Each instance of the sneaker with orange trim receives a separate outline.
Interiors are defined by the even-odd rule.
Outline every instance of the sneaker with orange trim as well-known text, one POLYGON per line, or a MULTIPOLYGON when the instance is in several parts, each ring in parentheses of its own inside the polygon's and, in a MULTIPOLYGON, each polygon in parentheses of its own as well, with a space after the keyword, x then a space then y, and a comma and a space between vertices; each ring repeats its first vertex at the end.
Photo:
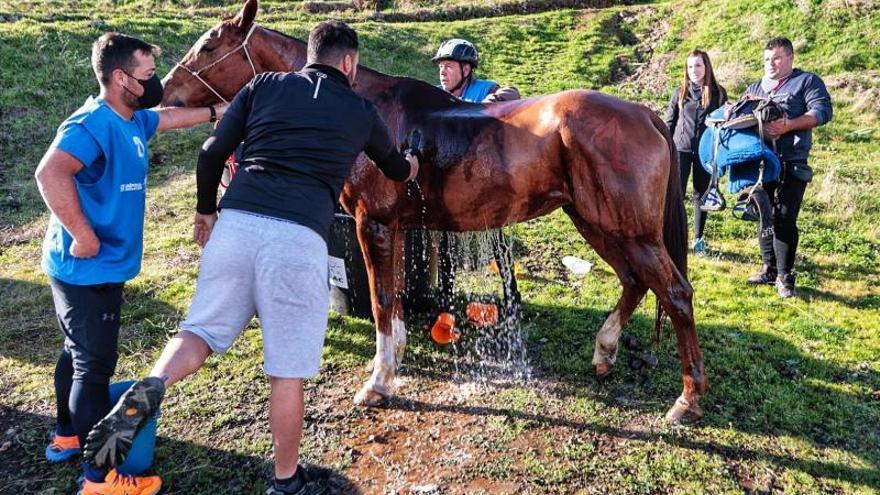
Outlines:
POLYGON ((50 462, 56 463, 65 461, 81 453, 81 449, 78 436, 63 436, 53 433, 49 444, 45 450, 46 459, 50 462))
POLYGON ((136 476, 126 475, 119 473, 115 470, 110 470, 106 476, 104 483, 98 483, 86 480, 77 495, 154 495, 158 493, 162 486, 162 482, 160 476, 136 476))

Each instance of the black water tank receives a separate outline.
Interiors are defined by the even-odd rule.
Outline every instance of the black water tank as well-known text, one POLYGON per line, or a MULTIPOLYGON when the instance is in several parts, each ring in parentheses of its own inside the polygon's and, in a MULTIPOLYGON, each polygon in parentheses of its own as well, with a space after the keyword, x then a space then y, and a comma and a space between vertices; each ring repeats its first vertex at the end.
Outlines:
POLYGON ((355 219, 348 214, 337 212, 331 226, 328 245, 328 253, 330 257, 331 297, 331 309, 343 314, 348 314, 363 318, 372 319, 372 312, 368 277, 362 253, 357 237, 355 219))
MULTIPOLYGON (((372 313, 368 275, 356 231, 355 219, 340 209, 336 214, 330 230, 328 249, 330 257, 331 295, 331 309, 342 314, 348 314, 363 318, 372 319, 372 313)), ((431 307, 433 299, 430 234, 424 231, 407 231, 405 246, 405 278, 404 307, 407 313, 428 311, 431 307)))

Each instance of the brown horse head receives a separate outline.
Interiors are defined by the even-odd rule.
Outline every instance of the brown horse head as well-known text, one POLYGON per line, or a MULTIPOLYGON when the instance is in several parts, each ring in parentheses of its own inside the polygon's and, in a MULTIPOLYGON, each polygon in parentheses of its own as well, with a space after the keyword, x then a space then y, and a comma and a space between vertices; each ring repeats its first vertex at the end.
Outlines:
POLYGON ((202 35, 182 59, 163 79, 165 90, 162 106, 204 106, 217 103, 222 100, 231 101, 240 88, 257 73, 269 70, 284 70, 276 64, 266 61, 265 53, 271 40, 266 31, 254 25, 258 4, 257 0, 246 0, 237 15, 223 20, 202 35))

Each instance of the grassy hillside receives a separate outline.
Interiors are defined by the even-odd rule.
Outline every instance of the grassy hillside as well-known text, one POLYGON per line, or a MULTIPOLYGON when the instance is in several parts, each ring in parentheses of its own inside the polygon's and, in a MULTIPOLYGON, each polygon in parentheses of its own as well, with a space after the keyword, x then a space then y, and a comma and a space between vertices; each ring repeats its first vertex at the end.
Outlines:
MULTIPOLYGON (((434 81, 435 70, 428 60, 441 39, 456 36, 474 39, 484 55, 480 73, 534 95, 575 87, 598 89, 660 108, 682 72, 684 54, 697 46, 709 50, 721 81, 735 96, 761 74, 761 50, 764 40, 779 33, 791 37, 797 50, 796 66, 821 74, 835 101, 835 120, 816 132, 812 163, 818 175, 807 190, 798 262, 800 298, 782 302, 771 288, 747 288, 742 281, 760 264, 752 224, 736 221, 725 212, 708 218, 709 254, 690 260, 698 327, 710 383, 705 419, 694 427, 672 428, 659 420, 681 389, 674 340, 666 339, 653 348, 660 365, 651 371, 627 365, 637 353, 622 349, 614 379, 602 385, 593 381, 590 363, 595 333, 620 294, 616 279, 560 212, 513 228, 524 273, 520 283, 526 303, 524 323, 532 367, 532 381, 508 380, 489 388, 471 385, 465 357, 488 338, 470 330, 459 348, 436 348, 413 317, 398 399, 382 410, 353 409, 350 399, 368 374, 363 367, 373 355, 373 327, 363 320, 333 316, 320 377, 310 382, 304 458, 335 469, 337 487, 356 485, 365 493, 408 493, 415 487, 435 484, 441 493, 876 493, 880 488, 880 133, 880 14, 875 0, 674 2, 446 21, 463 2, 404 1, 379 4, 380 14, 418 13, 418 22, 376 22, 375 7, 311 15, 299 2, 264 2, 257 22, 302 38, 315 20, 336 14, 353 22, 363 38, 362 63, 380 70, 434 81), (572 277, 559 262, 569 253, 597 263, 586 278, 572 277)), ((107 29, 132 33, 163 46, 159 71, 166 72, 199 36, 236 2, 203 0, 0 2, 0 437, 0 493, 70 493, 75 466, 46 466, 40 454, 55 411, 51 375, 61 340, 52 315, 50 294, 39 268, 39 246, 47 218, 31 175, 62 119, 98 90, 88 64, 90 42, 107 29)), ((258 325, 256 321, 234 348, 170 395, 161 425, 157 466, 172 494, 262 493, 271 454, 258 325)), ((185 312, 193 292, 199 252, 188 239, 194 194, 195 151, 210 130, 203 127, 159 136, 152 144, 144 272, 127 286, 119 378, 137 377, 148 367, 185 312)), ((634 316, 628 331, 649 347, 653 297, 634 316)), ((474 273, 462 287, 480 293, 497 281, 474 273)))

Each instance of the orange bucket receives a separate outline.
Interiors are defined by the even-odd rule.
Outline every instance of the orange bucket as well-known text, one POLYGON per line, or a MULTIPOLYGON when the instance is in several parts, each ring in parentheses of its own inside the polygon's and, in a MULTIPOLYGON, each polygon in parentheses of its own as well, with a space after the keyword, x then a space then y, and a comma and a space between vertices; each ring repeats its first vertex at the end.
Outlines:
POLYGON ((448 344, 458 340, 459 336, 455 330, 455 316, 447 312, 442 312, 437 318, 431 330, 431 335, 434 341, 440 344, 448 344))
POLYGON ((467 305, 466 312, 469 322, 477 328, 481 328, 494 325, 498 322, 499 316, 498 307, 494 304, 489 304, 472 302, 467 305))

